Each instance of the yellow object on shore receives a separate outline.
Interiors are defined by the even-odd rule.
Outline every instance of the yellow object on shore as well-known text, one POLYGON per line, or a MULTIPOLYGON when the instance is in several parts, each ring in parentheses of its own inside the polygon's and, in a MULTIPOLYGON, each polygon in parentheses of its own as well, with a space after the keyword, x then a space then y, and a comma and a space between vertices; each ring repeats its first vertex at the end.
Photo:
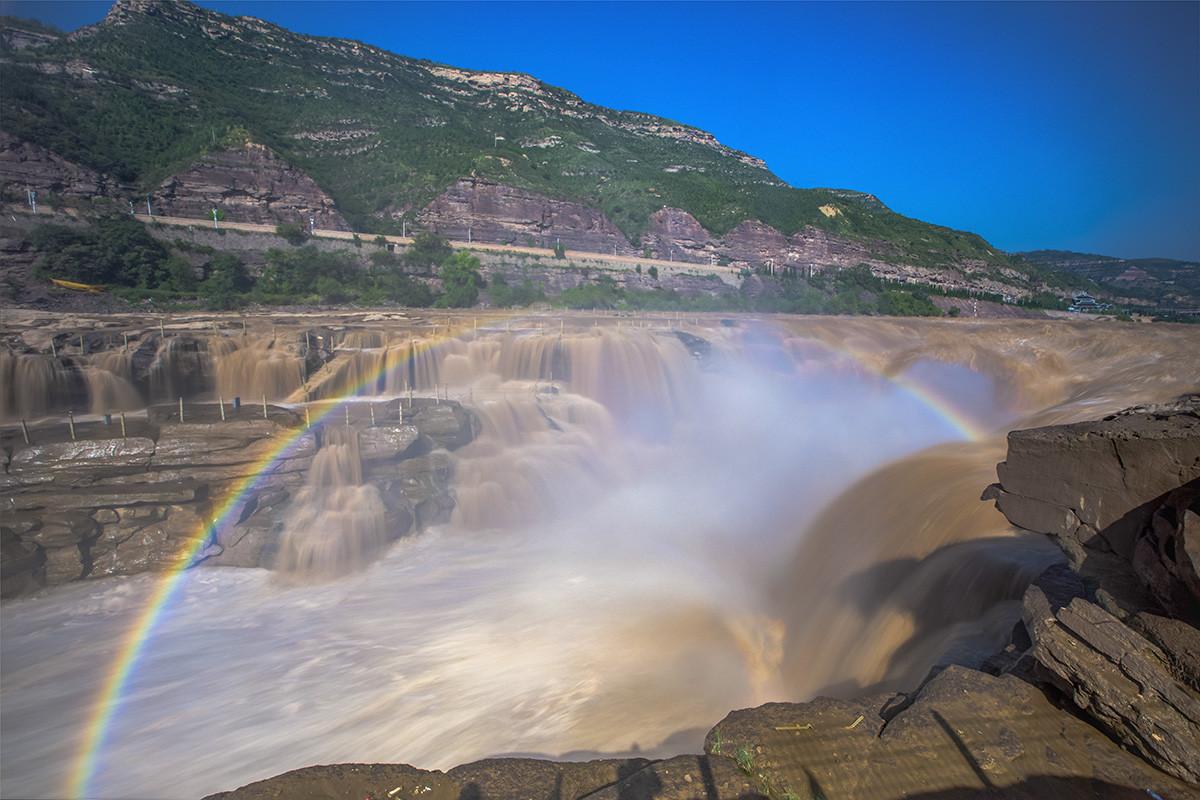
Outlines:
POLYGON ((87 284, 78 282, 59 279, 50 279, 53 284, 62 288, 93 293, 99 293, 103 291, 103 286, 87 284))

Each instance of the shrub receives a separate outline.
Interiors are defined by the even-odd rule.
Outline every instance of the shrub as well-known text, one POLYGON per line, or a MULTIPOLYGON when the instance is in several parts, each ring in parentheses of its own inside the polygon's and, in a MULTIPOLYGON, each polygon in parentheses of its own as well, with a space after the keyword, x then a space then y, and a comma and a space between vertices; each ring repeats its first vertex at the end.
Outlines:
POLYGON ((435 306, 441 308, 467 308, 475 305, 478 301, 479 289, 483 282, 479 270, 479 260, 466 252, 458 252, 444 261, 439 271, 443 284, 443 294, 435 301, 435 306))
POLYGON ((281 223, 277 225, 275 230, 276 234, 292 245, 298 247, 304 244, 308 237, 307 233, 302 226, 295 223, 281 223))

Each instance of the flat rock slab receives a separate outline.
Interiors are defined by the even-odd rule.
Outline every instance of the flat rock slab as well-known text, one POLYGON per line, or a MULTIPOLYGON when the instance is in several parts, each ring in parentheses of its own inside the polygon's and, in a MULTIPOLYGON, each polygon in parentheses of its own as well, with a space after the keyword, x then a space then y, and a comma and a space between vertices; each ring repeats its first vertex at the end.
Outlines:
POLYGON ((1147 788, 1166 798, 1196 798, 1198 792, 1124 750, 1095 728, 1056 707, 1041 690, 1010 675, 997 677, 953 665, 928 682, 914 698, 898 697, 875 707, 870 700, 842 701, 823 698, 804 704, 775 704, 731 713, 706 738, 706 748, 711 754, 719 737, 721 755, 746 768, 772 797, 821 798, 871 798, 875 800, 909 797, 1053 797, 1057 798, 1145 797, 1147 788))
POLYGON ((1052 681, 1071 696, 1075 704, 1132 749, 1163 770, 1192 783, 1200 784, 1200 696, 1178 681, 1164 652, 1106 611, 1078 597, 1056 611, 1036 585, 1026 592, 1023 612, 1025 625, 1033 641, 1032 655, 1052 676, 1052 681))

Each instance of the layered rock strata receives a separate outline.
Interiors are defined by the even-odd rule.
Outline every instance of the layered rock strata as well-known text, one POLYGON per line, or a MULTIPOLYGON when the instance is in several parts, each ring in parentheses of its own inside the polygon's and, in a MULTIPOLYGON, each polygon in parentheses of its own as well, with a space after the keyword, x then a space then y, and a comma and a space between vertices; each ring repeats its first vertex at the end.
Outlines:
MULTIPOLYGON (((283 526, 282 515, 306 477, 325 432, 320 424, 305 430, 303 413, 274 406, 246 406, 222 420, 215 405, 189 404, 182 422, 176 405, 151 407, 146 418, 127 419, 123 437, 119 421, 76 423, 74 439, 65 424, 31 428, 31 443, 26 444, 20 431, 9 428, 0 442, 0 502, 5 510, 0 522, 0 539, 5 597, 76 580, 168 569, 185 547, 197 550, 196 563, 244 567, 270 566, 283 526), (229 516, 235 524, 221 526, 210 542, 197 542, 227 495, 250 479, 254 484, 239 496, 229 516)), ((476 433, 474 417, 454 402, 416 399, 400 423, 397 402, 374 404, 374 420, 368 403, 354 404, 348 422, 340 411, 332 424, 349 425, 357 436, 364 481, 376 485, 386 508, 386 529, 393 538, 446 519, 454 506, 450 486, 452 470, 448 451, 470 441, 476 433)))
POLYGON ((213 152, 202 157, 185 170, 165 180, 154 194, 155 213, 167 216, 208 219, 215 207, 230 221, 270 224, 285 222, 298 224, 307 229, 311 223, 321 229, 350 230, 349 225, 338 211, 333 200, 306 174, 290 165, 265 146, 253 142, 240 147, 213 152))

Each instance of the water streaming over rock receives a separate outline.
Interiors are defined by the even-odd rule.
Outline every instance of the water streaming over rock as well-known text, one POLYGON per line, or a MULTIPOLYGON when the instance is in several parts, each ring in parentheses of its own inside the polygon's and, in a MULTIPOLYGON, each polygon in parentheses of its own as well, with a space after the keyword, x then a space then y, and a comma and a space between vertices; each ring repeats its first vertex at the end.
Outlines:
POLYGON ((386 510, 377 488, 363 482, 363 469, 357 432, 353 428, 332 425, 323 429, 324 442, 314 459, 303 488, 298 492, 286 520, 274 567, 289 580, 300 581, 327 580, 361 568, 377 558, 391 540, 385 527, 386 510))
POLYGON ((230 337, 212 337, 208 344, 208 352, 213 362, 216 394, 227 400, 238 397, 251 401, 265 397, 269 401, 283 400, 296 393, 303 383, 304 373, 303 357, 286 349, 275 338, 259 337, 239 345, 230 337))
MULTIPOLYGON (((199 569, 190 574, 135 673, 103 757, 96 785, 103 796, 195 796, 312 763, 397 760, 435 768, 499 753, 573 754, 694 752, 704 732, 731 708, 872 686, 911 687, 939 660, 976 661, 1007 636, 1023 585, 1059 554, 1044 540, 1016 534, 978 493, 993 479, 1008 427, 1095 416, 1126 404, 1170 397, 1198 384, 1193 338, 1163 330, 1132 329, 1120 343, 1102 326, 804 319, 771 325, 693 327, 709 343, 706 357, 671 331, 488 332, 437 341, 408 332, 344 338, 335 358, 313 377, 313 396, 395 394, 445 387, 479 414, 481 435, 454 455, 457 504, 451 524, 393 543, 362 475, 356 438, 329 425, 305 486, 292 503, 277 565, 287 580, 256 570, 199 569), (964 442, 960 426, 892 377, 921 384, 992 434, 964 442)), ((154 576, 80 584, 4 606, 3 764, 8 791, 54 797, 97 674, 152 587, 154 576)), ((166 361, 181 365, 189 356, 168 350, 166 361)))

